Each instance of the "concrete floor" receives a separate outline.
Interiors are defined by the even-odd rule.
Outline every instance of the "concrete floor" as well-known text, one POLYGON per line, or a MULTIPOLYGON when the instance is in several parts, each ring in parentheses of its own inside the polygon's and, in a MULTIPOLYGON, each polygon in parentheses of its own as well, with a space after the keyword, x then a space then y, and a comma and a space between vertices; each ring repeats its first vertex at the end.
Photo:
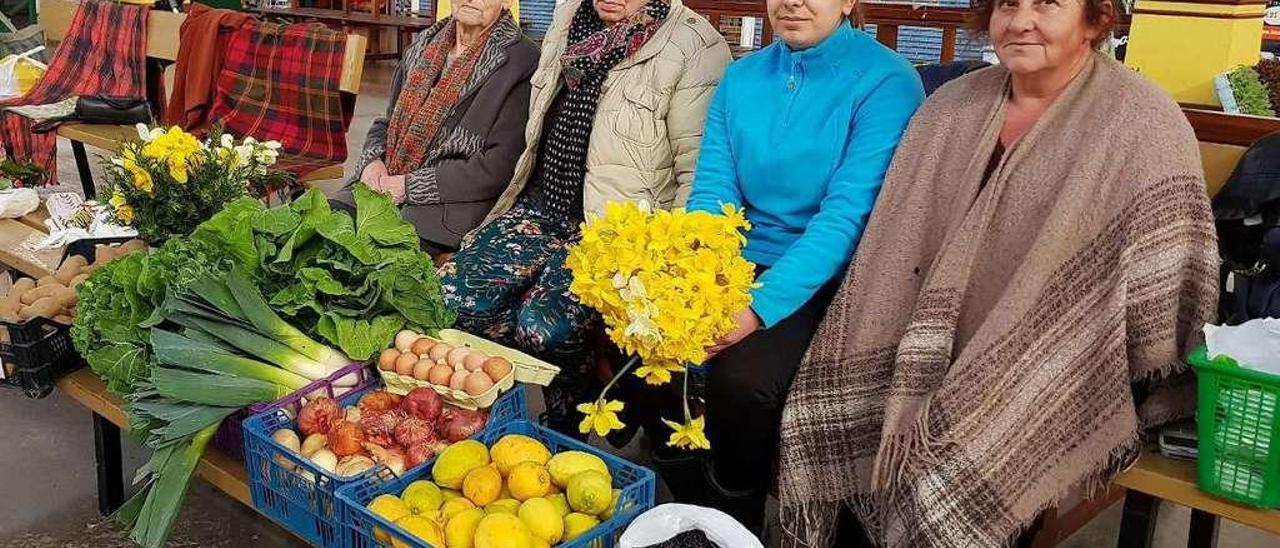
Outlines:
MULTIPOLYGON (((0 448, 0 547, 31 548, 121 548, 133 546, 120 527, 97 514, 92 423, 87 410, 57 392, 45 400, 27 400, 14 391, 0 393, 0 439, 15 440, 0 448)), ((179 547, 241 548, 245 547, 286 548, 306 546, 287 532, 198 479, 193 483, 169 545, 179 547)), ((350 160, 346 169, 350 174, 372 118, 385 112, 393 65, 385 62, 367 66, 349 137, 350 160)), ((1096 548, 1116 545, 1121 511, 1119 502, 1061 545, 1067 548, 1096 548)), ((1185 546, 1190 512, 1185 508, 1167 504, 1162 510, 1153 545, 1158 548, 1185 546)), ((1280 548, 1280 538, 1225 521, 1220 528, 1218 547, 1231 548, 1280 548)), ((80 187, 69 145, 62 141, 59 150, 59 187, 50 190, 79 191, 80 187)), ((126 479, 148 458, 143 450, 126 442, 126 479)), ((643 440, 639 438, 619 454, 643 461, 643 440)), ((671 498, 664 485, 659 485, 659 502, 671 498)), ((316 185, 329 191, 341 184, 341 180, 316 185)))

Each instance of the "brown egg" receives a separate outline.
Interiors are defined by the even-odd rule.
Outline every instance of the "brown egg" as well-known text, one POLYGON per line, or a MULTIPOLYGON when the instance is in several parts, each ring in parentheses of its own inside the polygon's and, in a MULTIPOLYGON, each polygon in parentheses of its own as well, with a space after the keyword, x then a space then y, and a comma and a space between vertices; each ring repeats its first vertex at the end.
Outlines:
POLYGON ((464 361, 467 355, 471 354, 471 349, 464 347, 456 347, 447 354, 446 361, 450 366, 454 367, 455 371, 463 369, 464 361))
POLYGON ((464 367, 467 371, 473 372, 477 370, 480 370, 488 358, 484 355, 478 352, 472 352, 463 359, 464 367))
POLYGON ((427 356, 430 348, 436 344, 434 340, 424 337, 414 342, 411 347, 410 351, 415 354, 421 356, 427 356))
POLYGON ((483 371, 468 373, 464 386, 464 391, 470 395, 475 396, 480 395, 494 386, 493 382, 483 371))
POLYGON ((418 356, 407 352, 400 355, 397 359, 395 365, 395 369, 396 373, 407 376, 412 375, 415 364, 419 361, 418 356))
POLYGON ((453 371, 449 385, 451 389, 460 390, 464 390, 465 384, 468 374, 465 370, 461 371, 453 371))
POLYGON ((429 377, 429 371, 436 365, 428 359, 421 359, 413 365, 412 375, 415 379, 423 381, 428 381, 429 377))
POLYGON ((439 363, 445 360, 447 355, 453 348, 452 346, 446 343, 437 343, 428 351, 428 357, 433 361, 439 363))
POLYGON ((395 364, 397 359, 401 354, 396 348, 388 348, 383 351, 379 357, 378 366, 380 370, 391 371, 395 369, 395 364))
POLYGON ((447 365, 441 364, 437 364, 432 366, 428 373, 427 380, 429 383, 442 386, 449 386, 452 377, 454 373, 453 369, 447 365))
POLYGON ((503 357, 494 357, 486 360, 482 367, 483 372, 487 374, 491 379, 495 383, 501 380, 511 373, 512 369, 512 363, 503 357))

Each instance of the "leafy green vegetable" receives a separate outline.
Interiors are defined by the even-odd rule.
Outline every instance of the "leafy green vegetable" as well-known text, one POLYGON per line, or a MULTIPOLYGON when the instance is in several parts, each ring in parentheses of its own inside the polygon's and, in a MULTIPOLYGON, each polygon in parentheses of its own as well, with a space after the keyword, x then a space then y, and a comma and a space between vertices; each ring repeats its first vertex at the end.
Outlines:
POLYGON ((1276 113, 1272 108, 1269 94, 1267 89, 1260 80, 1259 75, 1252 67, 1241 67, 1226 75, 1233 93, 1242 113, 1251 115, 1275 117, 1276 113))
POLYGON ((396 332, 407 327, 430 333, 453 324, 454 316, 445 306, 432 260, 420 250, 417 234, 388 197, 358 184, 353 190, 356 203, 356 218, 332 208, 319 190, 311 190, 287 206, 268 209, 245 203, 236 203, 198 228, 191 237, 209 243, 236 257, 259 285, 272 308, 303 331, 332 345, 354 359, 369 359, 388 345, 396 332))
POLYGON ((163 301, 170 287, 181 289, 208 273, 228 270, 231 264, 210 245, 175 237, 151 254, 135 253, 118 259, 98 269, 78 287, 77 319, 71 329, 73 344, 95 373, 104 379, 109 390, 120 395, 133 394, 137 383, 147 377, 153 360, 149 347, 150 333, 148 328, 161 320, 153 314, 163 301))

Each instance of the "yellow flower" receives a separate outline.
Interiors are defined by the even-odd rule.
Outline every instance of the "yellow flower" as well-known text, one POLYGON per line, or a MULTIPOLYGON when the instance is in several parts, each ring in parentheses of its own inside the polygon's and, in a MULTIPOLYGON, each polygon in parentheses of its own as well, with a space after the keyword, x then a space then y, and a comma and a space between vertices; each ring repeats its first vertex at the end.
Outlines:
POLYGON ((169 163, 169 174, 174 180, 180 184, 185 184, 188 180, 188 175, 187 166, 185 161, 175 161, 171 160, 169 163))
POLYGON ((620 429, 625 426, 617 416, 617 412, 624 410, 624 405, 621 401, 599 399, 594 402, 578 404, 577 410, 585 415, 579 427, 580 433, 587 434, 593 431, 600 436, 604 436, 613 430, 620 429))
POLYGON ((710 449, 711 445, 704 431, 704 417, 698 417, 683 425, 666 419, 662 419, 665 424, 673 429, 666 446, 684 449, 710 449))
POLYGON ((635 370, 635 376, 645 379, 646 383, 657 386, 666 384, 672 380, 672 373, 683 372, 687 369, 684 366, 656 361, 651 362, 646 362, 635 370))
POLYGON ((126 225, 130 225, 134 219, 134 211, 132 206, 126 204, 124 205, 115 206, 114 211, 117 218, 119 220, 126 225))
POLYGON ((135 188, 148 194, 154 194, 154 183, 150 174, 143 169, 135 169, 131 171, 133 178, 133 183, 135 188))
POLYGON ((109 200, 108 203, 114 208, 118 208, 122 206, 127 205, 127 199, 120 192, 115 192, 109 200))

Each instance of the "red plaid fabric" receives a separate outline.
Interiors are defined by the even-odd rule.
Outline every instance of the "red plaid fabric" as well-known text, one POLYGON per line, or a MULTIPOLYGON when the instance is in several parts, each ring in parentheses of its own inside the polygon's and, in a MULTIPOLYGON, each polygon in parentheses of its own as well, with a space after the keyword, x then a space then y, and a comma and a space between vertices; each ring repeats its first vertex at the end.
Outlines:
MULTIPOLYGON (((145 98, 145 29, 148 7, 86 0, 81 3, 74 16, 67 35, 59 45, 46 73, 36 85, 24 96, 0 102, 0 107, 50 104, 61 101, 73 96, 103 96, 145 98)), ((54 133, 34 134, 30 132, 31 120, 12 112, 0 111, 0 142, 15 161, 34 163, 46 169, 48 175, 45 184, 56 180, 56 137, 54 133)))
POLYGON ((291 157, 289 162, 281 162, 280 167, 300 177, 322 166, 343 162, 347 156, 346 133, 352 118, 354 102, 343 96, 339 89, 346 39, 344 34, 313 23, 284 25, 261 22, 241 27, 229 40, 223 68, 218 81, 215 105, 211 117, 233 135, 280 141, 283 154, 291 157))

